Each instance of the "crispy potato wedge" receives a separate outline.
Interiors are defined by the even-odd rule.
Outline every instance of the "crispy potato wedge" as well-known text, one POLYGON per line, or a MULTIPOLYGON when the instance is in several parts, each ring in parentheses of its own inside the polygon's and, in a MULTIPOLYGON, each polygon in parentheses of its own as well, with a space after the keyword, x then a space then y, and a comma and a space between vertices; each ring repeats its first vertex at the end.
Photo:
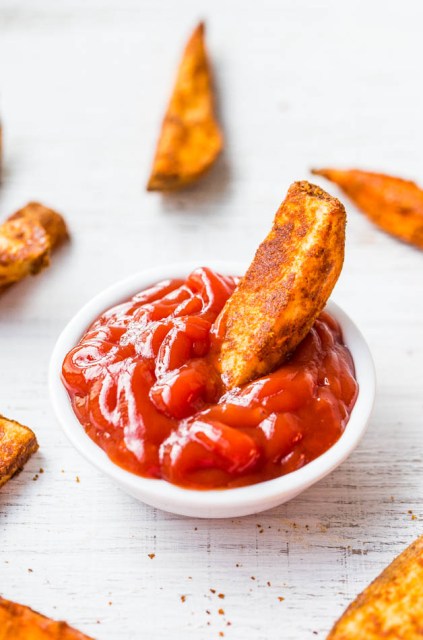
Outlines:
POLYGON ((151 173, 147 187, 149 191, 157 190, 162 191, 178 189, 195 181, 209 169, 216 159, 223 147, 223 137, 215 113, 215 103, 211 70, 204 42, 204 24, 200 23, 194 31, 186 46, 179 68, 173 92, 164 118, 151 173))
POLYGON ((378 173, 374 173, 357 170, 313 169, 313 174, 322 176, 338 185, 362 211, 369 219, 386 232, 406 242, 423 249, 423 191, 414 182, 378 173))
POLYGON ((51 250, 68 236, 65 221, 60 214, 36 202, 31 202, 11 216, 0 226, 0 289, 20 280, 29 274, 35 274, 45 267, 49 265, 51 250))
POLYGON ((251 265, 235 291, 226 304, 216 322, 216 337, 221 340, 218 362, 224 382, 229 388, 241 385, 272 370, 282 363, 307 334, 318 315, 324 307, 341 271, 344 254, 346 215, 343 205, 320 188, 305 181, 292 184, 286 198, 276 213, 272 230, 258 249, 251 265))
POLYGON ((34 611, 26 606, 9 601, 0 597, 0 640, 93 640, 91 638, 71 627, 65 622, 52 620, 34 611))
POLYGON ((423 636, 423 535, 411 545, 386 568, 356 599, 348 608, 329 634, 327 640, 420 640, 423 636))
POLYGON ((0 487, 4 484, 18 471, 22 468, 33 453, 38 449, 38 445, 36 437, 32 430, 13 420, 0 416, 0 487))

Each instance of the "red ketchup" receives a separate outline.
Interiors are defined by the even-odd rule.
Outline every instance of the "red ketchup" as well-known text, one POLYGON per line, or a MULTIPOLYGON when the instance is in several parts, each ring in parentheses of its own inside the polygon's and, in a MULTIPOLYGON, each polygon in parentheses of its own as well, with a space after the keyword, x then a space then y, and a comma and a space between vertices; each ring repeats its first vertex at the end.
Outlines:
POLYGON ((70 397, 75 414, 91 439, 99 445, 116 464, 138 475, 164 479, 174 484, 197 489, 228 488, 256 483, 286 474, 303 466, 329 449, 342 435, 357 397, 357 385, 352 358, 342 339, 340 327, 334 319, 324 312, 287 362, 274 372, 236 389, 225 389, 211 353, 216 347, 217 338, 212 324, 237 285, 238 278, 220 275, 207 268, 198 268, 184 280, 179 279, 163 281, 105 312, 92 324, 76 346, 68 353, 63 362, 62 379, 70 397))

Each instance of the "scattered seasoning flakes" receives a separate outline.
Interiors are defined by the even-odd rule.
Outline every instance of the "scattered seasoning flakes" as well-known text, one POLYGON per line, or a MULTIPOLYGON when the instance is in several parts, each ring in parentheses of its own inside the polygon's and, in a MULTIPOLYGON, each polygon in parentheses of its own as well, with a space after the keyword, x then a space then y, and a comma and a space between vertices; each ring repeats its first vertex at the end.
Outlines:
POLYGON ((64 469, 61 469, 61 473, 65 473, 64 469))
POLYGON ((241 565, 238 563, 236 563, 235 567, 236 566, 238 569, 241 565))
POLYGON ((76 482, 79 483, 80 483, 80 479, 79 476, 76 476, 76 482))
POLYGON ((218 609, 218 614, 220 615, 224 615, 225 613, 223 609, 221 608, 218 609))
POLYGON ((314 635, 318 635, 318 632, 317 631, 313 631, 313 632, 314 635))
POLYGON ((217 593, 216 592, 216 590, 212 588, 210 588, 210 592, 213 594, 217 593))
POLYGON ((39 470, 40 475, 41 474, 44 473, 44 469, 41 467, 39 470))
POLYGON ((408 514, 412 514, 412 510, 410 508, 408 511, 408 514))
POLYGON ((412 520, 414 521, 417 520, 417 516, 414 514, 412 514, 411 519, 412 520))
POLYGON ((278 598, 279 602, 285 601, 284 600, 285 598, 280 596, 278 596, 278 598))
POLYGON ((219 637, 224 637, 224 632, 222 631, 219 632, 219 637))
POLYGON ((218 596, 220 599, 224 599, 225 598, 225 594, 221 593, 219 593, 218 596))
POLYGON ((100 620, 98 620, 97 619, 96 624, 101 624, 100 620))
POLYGON ((155 553, 149 553, 148 556, 151 560, 155 558, 155 553))
POLYGON ((265 531, 262 529, 261 529, 259 530, 259 534, 261 534, 265 531))
POLYGON ((211 614, 210 610, 206 610, 206 614, 208 615, 212 615, 211 614))
POLYGON ((271 587, 271 582, 269 581, 267 581, 267 586, 270 587, 271 587))
POLYGON ((108 604, 110 607, 112 605, 112 601, 109 601, 108 604))
POLYGON ((250 579, 252 580, 256 580, 256 577, 255 576, 251 576, 250 579))
POLYGON ((28 572, 31 573, 33 572, 33 569, 32 568, 28 568, 28 572))
POLYGON ((34 481, 36 481, 38 479, 39 475, 37 474, 36 473, 32 479, 34 481))
POLYGON ((181 602, 184 603, 185 603, 186 599, 186 596, 185 595, 181 595, 180 598, 181 602))

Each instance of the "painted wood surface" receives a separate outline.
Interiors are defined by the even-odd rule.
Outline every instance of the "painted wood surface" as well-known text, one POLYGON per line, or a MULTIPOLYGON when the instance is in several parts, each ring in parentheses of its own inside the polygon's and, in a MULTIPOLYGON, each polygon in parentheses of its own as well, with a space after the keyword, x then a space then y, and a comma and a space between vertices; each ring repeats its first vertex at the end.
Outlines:
POLYGON ((149 638, 226 639, 262 640, 322 638, 351 599, 423 529, 423 254, 382 234, 350 205, 346 263, 334 297, 358 323, 372 348, 378 376, 377 401, 368 431, 356 452, 337 471, 290 503, 261 515, 230 521, 196 521, 158 512, 129 498, 84 461, 64 438, 50 407, 47 388, 48 358, 61 328, 83 303, 105 286, 144 267, 192 258, 205 265, 210 258, 249 260, 267 230, 290 181, 309 177, 308 168, 317 165, 355 166, 389 172, 423 181, 422 3, 307 1, 220 2, 116 0, 2 0, 0 7, 0 87, 5 151, 4 176, 0 194, 0 214, 2 219, 29 200, 39 200, 64 212, 73 240, 55 255, 50 269, 11 288, 0 298, 0 412, 33 427, 41 447, 22 473, 0 491, 0 594, 70 622, 100 640, 149 638), (227 142, 226 152, 211 174, 190 191, 164 197, 144 191, 158 129, 183 42, 198 18, 206 19, 227 142))

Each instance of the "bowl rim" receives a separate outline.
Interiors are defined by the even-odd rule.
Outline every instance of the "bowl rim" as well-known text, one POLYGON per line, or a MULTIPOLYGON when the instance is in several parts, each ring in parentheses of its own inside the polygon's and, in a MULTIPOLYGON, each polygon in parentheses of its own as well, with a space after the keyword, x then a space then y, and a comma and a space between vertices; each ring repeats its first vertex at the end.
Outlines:
MULTIPOLYGON (((178 486, 161 479, 153 479, 139 476, 116 465, 98 445, 90 439, 74 414, 69 397, 60 377, 62 362, 67 352, 74 347, 92 321, 104 311, 130 297, 142 289, 161 280, 185 276, 199 266, 197 260, 165 264, 136 272, 107 287, 88 301, 70 320, 59 335, 50 358, 48 381, 51 402, 56 416, 70 442, 86 459, 133 495, 142 495, 152 500, 165 500, 169 505, 169 512, 174 508, 204 509, 218 507, 244 507, 254 503, 266 502, 286 494, 298 494, 331 472, 347 458, 357 445, 364 433, 374 404, 376 381, 374 363, 368 346, 362 334, 350 317, 333 301, 329 299, 326 309, 341 325, 344 340, 352 355, 355 367, 355 373, 359 388, 357 399, 343 434, 333 446, 320 456, 303 467, 280 477, 247 486, 224 489, 189 489, 178 486)), ((243 274, 248 266, 241 262, 210 260, 207 266, 224 274, 243 274)))

